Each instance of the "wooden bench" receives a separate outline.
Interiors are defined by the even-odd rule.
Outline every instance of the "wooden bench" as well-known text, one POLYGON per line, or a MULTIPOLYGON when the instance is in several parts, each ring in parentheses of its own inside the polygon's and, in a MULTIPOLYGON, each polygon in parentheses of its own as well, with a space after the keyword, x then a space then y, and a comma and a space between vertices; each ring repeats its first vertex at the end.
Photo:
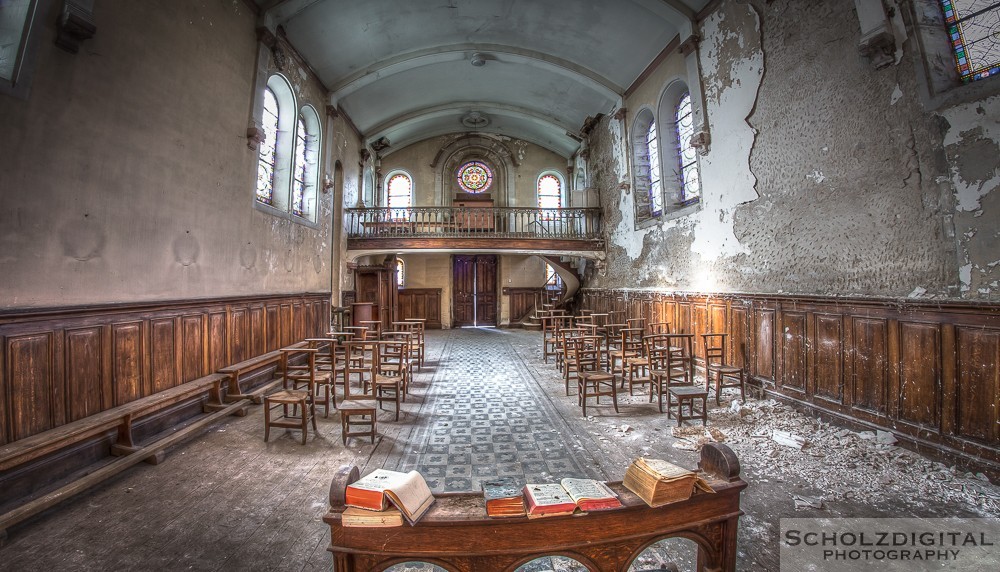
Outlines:
MULTIPOLYGON (((228 381, 227 390, 223 402, 232 402, 247 398, 256 404, 260 404, 264 393, 270 388, 271 384, 264 388, 248 393, 244 393, 240 386, 241 377, 246 374, 273 365, 280 369, 283 358, 282 350, 278 349, 220 369, 217 373, 225 375, 228 381)), ((308 343, 304 341, 287 347, 293 348, 308 348, 308 343)))
POLYGON ((739 461, 726 445, 709 443, 702 450, 699 467, 716 493, 695 492, 688 500, 651 508, 619 483, 608 484, 621 496, 624 508, 581 515, 530 519, 523 517, 492 519, 486 516, 482 493, 437 493, 434 505, 416 525, 384 528, 370 527, 344 527, 341 522, 346 486, 359 477, 357 467, 343 466, 330 484, 330 509, 323 519, 330 527, 334 569, 340 572, 380 570, 391 564, 412 561, 429 561, 455 572, 492 571, 510 571, 538 557, 557 554, 575 559, 594 571, 625 572, 643 549, 664 538, 681 537, 694 541, 698 550, 697 571, 735 571, 738 517, 743 514, 740 508, 740 493, 747 485, 739 476, 739 461))

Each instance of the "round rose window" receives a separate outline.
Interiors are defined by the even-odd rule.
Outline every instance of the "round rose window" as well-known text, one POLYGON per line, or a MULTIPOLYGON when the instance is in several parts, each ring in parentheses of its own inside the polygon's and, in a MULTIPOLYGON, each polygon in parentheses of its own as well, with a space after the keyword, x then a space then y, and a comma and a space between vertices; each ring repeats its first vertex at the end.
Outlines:
POLYGON ((484 163, 477 161, 471 161, 461 166, 457 173, 457 179, 460 187, 465 191, 469 193, 481 193, 489 189, 492 183, 493 178, 493 174, 490 168, 484 163))

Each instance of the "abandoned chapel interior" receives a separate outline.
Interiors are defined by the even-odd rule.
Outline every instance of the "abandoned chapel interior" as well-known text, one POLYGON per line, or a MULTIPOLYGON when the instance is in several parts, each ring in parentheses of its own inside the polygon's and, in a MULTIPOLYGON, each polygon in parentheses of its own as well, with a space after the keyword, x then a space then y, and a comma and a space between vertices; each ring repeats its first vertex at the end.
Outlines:
POLYGON ((782 526, 788 519, 913 518, 1000 519, 1000 378, 1000 3, 988 0, 169 0, 1 0, 0 5, 0 570, 668 571, 783 570, 782 526), (619 483, 639 458, 664 460, 702 475, 711 488, 657 508, 622 489, 622 509, 547 518, 488 518, 483 485, 505 477, 523 486, 574 477, 619 483), (395 528, 351 525, 344 504, 345 484, 378 469, 420 473, 435 496, 427 517, 395 528))

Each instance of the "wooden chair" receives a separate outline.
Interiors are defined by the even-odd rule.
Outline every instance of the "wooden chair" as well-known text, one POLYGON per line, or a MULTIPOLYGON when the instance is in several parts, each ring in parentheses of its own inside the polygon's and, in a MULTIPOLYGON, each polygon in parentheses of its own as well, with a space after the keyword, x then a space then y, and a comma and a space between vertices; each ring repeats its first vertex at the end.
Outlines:
POLYGON ((583 416, 586 417, 587 399, 593 397, 599 406, 601 396, 611 396, 616 414, 618 413, 617 390, 614 375, 602 367, 601 355, 602 351, 598 340, 594 338, 593 343, 587 343, 585 339, 581 339, 573 349, 573 360, 576 364, 578 381, 578 403, 581 407, 583 416))
POLYGON ((377 403, 373 400, 354 397, 347 397, 339 404, 338 409, 341 415, 342 437, 343 443, 346 447, 348 437, 359 436, 369 436, 373 444, 377 433, 376 416, 377 403))
POLYGON ((629 328, 637 328, 642 329, 645 333, 646 327, 646 318, 630 318, 626 320, 629 328))
POLYGON ((270 427, 275 427, 300 430, 302 434, 302 444, 306 445, 308 434, 308 426, 311 421, 314 431, 318 433, 315 416, 315 401, 316 381, 315 356, 318 350, 310 348, 282 348, 282 366, 285 373, 284 388, 264 397, 265 443, 269 440, 270 427), (306 369, 294 369, 288 365, 288 359, 291 354, 305 352, 308 356, 306 369), (305 386, 302 390, 295 386, 303 382, 305 386), (274 411, 280 409, 281 413, 275 417, 274 411))
POLYGON ((336 393, 335 389, 337 376, 343 378, 344 366, 342 355, 338 355, 338 340, 334 338, 306 338, 307 346, 318 351, 315 355, 316 385, 316 399, 324 405, 324 417, 329 417, 332 399, 334 409, 336 405, 336 393))
POLYGON ((375 320, 366 320, 364 321, 358 321, 359 325, 368 328, 363 339, 377 341, 381 338, 382 325, 381 321, 375 320))
POLYGON ((657 396, 658 411, 663 412, 663 397, 668 394, 670 387, 682 385, 692 385, 694 381, 688 368, 688 360, 689 354, 684 354, 684 347, 673 345, 677 342, 675 337, 669 334, 655 334, 644 337, 644 342, 650 365, 650 380, 649 401, 652 402, 653 396, 657 396))
POLYGON ((649 334, 667 334, 671 333, 671 326, 669 322, 657 322, 649 325, 649 334))
POLYGON ((562 327, 559 331, 557 335, 556 349, 558 353, 556 355, 557 368, 560 372, 564 372, 565 366, 565 349, 567 341, 568 340, 585 334, 581 328, 567 327, 562 327))
POLYGON ((424 362, 425 350, 425 340, 426 318, 406 318, 405 322, 412 322, 416 324, 414 329, 417 336, 417 343, 419 354, 417 364, 418 369, 421 369, 424 362))
POLYGON ((578 335, 564 338, 564 365, 563 370, 566 395, 570 395, 569 390, 571 376, 577 378, 578 384, 581 373, 588 371, 597 371, 601 364, 602 343, 600 337, 589 335, 578 335))
POLYGON ((408 383, 410 355, 408 333, 402 333, 408 338, 398 337, 394 339, 384 340, 378 343, 376 368, 372 383, 372 394, 380 409, 384 403, 390 402, 394 404, 395 412, 395 420, 399 421, 400 405, 401 401, 405 401, 406 388, 408 383))
POLYGON ((362 394, 367 393, 367 389, 374 377, 375 360, 377 359, 378 345, 377 341, 364 340, 347 342, 343 344, 345 349, 344 361, 345 389, 345 399, 349 397, 354 376, 357 376, 358 386, 362 394))
POLYGON ((614 375, 620 375, 621 387, 624 389, 627 371, 627 360, 631 358, 640 357, 644 350, 642 340, 643 330, 638 328, 630 328, 626 327, 619 330, 620 334, 620 341, 617 349, 613 349, 608 351, 609 370, 614 375))
POLYGON ((557 315, 553 315, 543 319, 543 361, 548 364, 548 356, 555 356, 558 361, 559 350, 558 345, 558 336, 560 329, 571 326, 571 319, 565 316, 557 315))
POLYGON ((728 387, 739 387, 740 391, 741 401, 745 402, 745 377, 743 368, 728 364, 727 355, 727 333, 710 333, 702 335, 705 352, 705 364, 706 368, 705 381, 705 389, 708 390, 713 378, 715 382, 715 397, 717 405, 720 405, 721 389, 728 387))
POLYGON ((419 370, 422 359, 422 346, 420 342, 420 333, 421 323, 409 321, 402 322, 392 322, 394 331, 407 334, 406 340, 408 344, 407 349, 409 353, 411 366, 415 363, 419 370))

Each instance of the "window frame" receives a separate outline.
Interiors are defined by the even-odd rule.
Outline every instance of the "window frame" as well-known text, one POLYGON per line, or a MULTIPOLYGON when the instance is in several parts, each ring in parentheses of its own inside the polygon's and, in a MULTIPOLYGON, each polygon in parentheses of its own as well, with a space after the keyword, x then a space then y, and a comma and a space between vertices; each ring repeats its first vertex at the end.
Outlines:
POLYGON ((411 210, 414 205, 415 184, 413 176, 407 171, 403 169, 393 169, 387 173, 384 179, 382 198, 382 205, 387 209, 390 220, 399 221, 409 221, 411 210), (390 204, 393 195, 390 194, 392 182, 396 177, 404 177, 409 181, 408 204, 404 206, 395 207, 390 204))
POLYGON ((29 96, 44 28, 42 15, 50 13, 51 0, 29 0, 29 5, 27 9, 11 78, 0 78, 0 94, 9 95, 22 100, 27 100, 29 96))
MULTIPOLYGON (((631 152, 633 191, 636 227, 638 228, 654 224, 662 215, 662 211, 657 213, 654 209, 655 200, 651 183, 651 174, 652 168, 647 138, 649 131, 658 129, 656 117, 652 110, 649 106, 643 106, 636 114, 632 122, 632 131, 631 136, 632 148, 631 152)), ((662 181, 662 162, 659 169, 662 181)), ((662 184, 659 192, 662 193, 662 184)))

